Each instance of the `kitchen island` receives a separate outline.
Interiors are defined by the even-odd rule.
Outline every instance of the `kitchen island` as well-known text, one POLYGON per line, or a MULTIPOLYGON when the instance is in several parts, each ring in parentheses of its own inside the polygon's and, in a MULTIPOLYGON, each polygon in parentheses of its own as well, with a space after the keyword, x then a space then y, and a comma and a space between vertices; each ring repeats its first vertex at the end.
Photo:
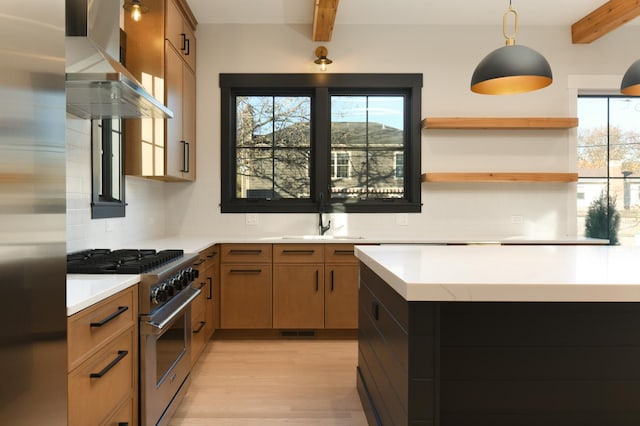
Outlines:
POLYGON ((356 254, 360 261, 358 391, 370 424, 397 425, 475 426, 592 425, 622 426, 640 424, 640 272, 640 248, 599 246, 356 246, 356 254))

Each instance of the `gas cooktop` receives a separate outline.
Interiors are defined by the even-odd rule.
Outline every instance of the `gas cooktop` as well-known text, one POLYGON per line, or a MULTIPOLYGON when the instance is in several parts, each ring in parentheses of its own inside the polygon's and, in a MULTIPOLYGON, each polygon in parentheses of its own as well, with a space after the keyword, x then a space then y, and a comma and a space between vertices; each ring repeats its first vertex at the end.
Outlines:
POLYGON ((92 249, 74 253, 67 255, 67 273, 94 274, 140 274, 152 271, 174 260, 181 258, 184 254, 184 250, 166 250, 158 251, 150 249, 148 250, 126 249, 115 250, 103 249, 92 249))

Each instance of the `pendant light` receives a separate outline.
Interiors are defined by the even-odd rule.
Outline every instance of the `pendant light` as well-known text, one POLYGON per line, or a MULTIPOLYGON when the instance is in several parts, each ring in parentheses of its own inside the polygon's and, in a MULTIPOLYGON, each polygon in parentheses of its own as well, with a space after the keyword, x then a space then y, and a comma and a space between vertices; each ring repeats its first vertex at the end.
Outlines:
POLYGON ((518 29, 518 15, 509 1, 509 9, 503 14, 503 34, 506 40, 506 45, 491 52, 479 63, 474 72, 471 81, 471 90, 476 93, 501 95, 506 94, 517 94, 537 90, 552 84, 552 72, 549 64, 543 56, 534 50, 525 46, 515 45, 515 39, 518 29), (514 18, 514 31, 512 35, 507 35, 507 18, 511 13, 514 18))
POLYGON ((140 21, 143 13, 147 13, 150 9, 140 1, 142 0, 126 0, 123 6, 124 9, 131 12, 131 19, 136 22, 140 21))
POLYGON ((631 65, 625 73, 622 80, 620 90, 622 94, 633 96, 640 96, 640 60, 637 60, 631 65))
POLYGON ((328 53, 328 49, 324 46, 320 46, 315 50, 315 54, 317 58, 314 62, 316 64, 320 65, 321 71, 324 72, 327 70, 327 65, 331 64, 333 61, 327 57, 328 53))

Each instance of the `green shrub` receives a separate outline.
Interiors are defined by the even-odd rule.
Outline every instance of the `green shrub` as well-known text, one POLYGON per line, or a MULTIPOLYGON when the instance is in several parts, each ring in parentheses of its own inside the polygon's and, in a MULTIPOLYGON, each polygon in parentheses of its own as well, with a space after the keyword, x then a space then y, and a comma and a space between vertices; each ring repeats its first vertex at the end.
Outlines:
POLYGON ((618 245, 618 231, 620 219, 620 215, 616 208, 616 197, 607 196, 607 190, 604 188, 599 197, 593 200, 588 209, 585 224, 585 237, 596 238, 609 239, 611 245, 618 245))

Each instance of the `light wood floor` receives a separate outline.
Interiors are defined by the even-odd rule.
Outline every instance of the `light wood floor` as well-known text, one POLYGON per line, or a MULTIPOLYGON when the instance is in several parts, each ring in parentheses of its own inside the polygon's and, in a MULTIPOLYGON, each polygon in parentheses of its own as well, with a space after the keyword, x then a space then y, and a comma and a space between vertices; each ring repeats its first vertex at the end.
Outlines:
POLYGON ((367 425, 356 388, 357 340, 215 340, 210 342, 194 369, 190 388, 169 426, 216 426, 317 425, 362 426, 367 425))

